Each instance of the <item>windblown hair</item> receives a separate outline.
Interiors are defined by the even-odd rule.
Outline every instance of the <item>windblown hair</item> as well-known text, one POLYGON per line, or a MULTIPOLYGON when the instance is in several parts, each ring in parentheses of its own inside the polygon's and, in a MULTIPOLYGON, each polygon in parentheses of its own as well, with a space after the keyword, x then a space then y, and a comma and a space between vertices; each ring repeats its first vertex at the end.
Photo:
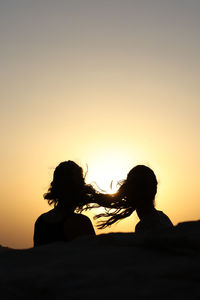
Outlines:
POLYGON ((57 205, 62 205, 66 208, 80 213, 85 205, 89 207, 89 203, 93 202, 93 198, 96 193, 95 189, 92 186, 85 183, 85 177, 83 173, 83 169, 74 162, 69 160, 70 161, 65 161, 60 163, 56 168, 53 175, 53 180, 51 183, 47 193, 44 194, 44 199, 47 200, 49 205, 54 205, 54 207, 59 206, 57 205))
POLYGON ((115 223, 131 215, 137 208, 141 208, 150 207, 154 206, 155 196, 157 192, 157 180, 155 175, 153 171, 149 167, 142 165, 138 165, 129 171, 127 179, 122 182, 121 185, 116 193, 112 195, 106 194, 100 194, 98 203, 100 207, 102 201, 102 207, 107 205, 103 204, 104 203, 110 203, 109 208, 106 213, 103 213, 95 216, 95 219, 101 218, 101 217, 109 219, 101 222, 97 227, 100 229, 110 226, 115 223))

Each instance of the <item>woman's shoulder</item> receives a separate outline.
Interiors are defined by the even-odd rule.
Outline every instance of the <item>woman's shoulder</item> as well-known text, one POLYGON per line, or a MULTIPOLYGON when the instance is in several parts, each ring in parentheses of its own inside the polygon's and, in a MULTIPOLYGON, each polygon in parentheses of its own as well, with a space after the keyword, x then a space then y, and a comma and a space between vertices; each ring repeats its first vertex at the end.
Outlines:
POLYGON ((36 220, 35 224, 37 224, 43 222, 44 218, 44 214, 41 214, 36 220))
POLYGON ((65 220, 64 225, 64 230, 67 237, 71 240, 75 238, 76 237, 84 235, 95 235, 95 232, 92 223, 88 217, 82 214, 77 214, 75 213, 65 220))
POLYGON ((173 226, 173 225, 170 219, 163 211, 157 210, 158 216, 159 214, 159 218, 161 222, 162 223, 166 223, 164 224, 168 225, 166 224, 171 225, 173 226))
POLYGON ((55 209, 53 209, 49 211, 42 214, 37 218, 36 223, 56 223, 62 220, 62 216, 55 211, 55 209))
POLYGON ((86 215, 74 213, 75 214, 73 214, 67 218, 66 218, 64 222, 64 226, 66 227, 70 226, 71 227, 79 227, 83 229, 84 228, 88 228, 93 227, 92 223, 89 217, 86 216, 86 215))
POLYGON ((90 223, 90 221, 91 223, 90 218, 83 214, 79 213, 75 213, 73 214, 66 219, 70 221, 72 220, 77 221, 79 221, 83 223, 90 223))
POLYGON ((170 219, 164 212, 157 210, 155 210, 153 214, 150 214, 145 217, 137 223, 135 228, 135 232, 149 231, 157 229, 161 229, 166 228, 173 227, 173 225, 170 219))
POLYGON ((69 220, 70 221, 74 220, 75 221, 87 222, 91 222, 89 217, 86 216, 86 215, 75 213, 71 213, 66 215, 64 214, 60 214, 54 209, 51 210, 42 214, 37 218, 36 223, 53 223, 64 222, 69 220))

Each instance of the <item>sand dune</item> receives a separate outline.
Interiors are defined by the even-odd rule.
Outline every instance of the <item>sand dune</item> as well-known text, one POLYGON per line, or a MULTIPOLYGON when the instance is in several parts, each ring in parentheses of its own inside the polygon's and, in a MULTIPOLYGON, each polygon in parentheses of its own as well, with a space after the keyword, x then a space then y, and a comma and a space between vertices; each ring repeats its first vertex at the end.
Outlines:
POLYGON ((111 297, 115 299, 127 299, 131 297, 135 299, 200 299, 200 221, 181 223, 171 231, 152 234, 115 233, 93 237, 81 237, 69 243, 58 243, 25 250, 16 250, 0 248, 0 261, 1 295, 3 299, 107 299, 111 297))

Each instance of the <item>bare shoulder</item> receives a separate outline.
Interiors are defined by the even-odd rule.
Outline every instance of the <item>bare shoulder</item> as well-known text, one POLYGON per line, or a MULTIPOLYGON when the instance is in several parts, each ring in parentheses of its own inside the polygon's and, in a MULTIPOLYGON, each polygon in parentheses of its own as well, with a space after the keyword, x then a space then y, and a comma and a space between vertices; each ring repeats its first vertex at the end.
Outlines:
POLYGON ((84 215, 80 214, 73 214, 73 215, 66 219, 64 225, 64 230, 66 237, 70 238, 68 239, 73 239, 76 237, 84 235, 95 235, 95 232, 92 223, 88 217, 84 215))
POLYGON ((66 222, 71 222, 69 223, 74 222, 76 222, 84 224, 91 224, 91 222, 89 218, 89 217, 86 216, 82 214, 77 214, 75 213, 67 219, 66 222))
POLYGON ((89 217, 87 217, 86 215, 79 213, 80 214, 76 213, 75 213, 72 215, 76 218, 78 218, 84 220, 90 220, 89 217))
POLYGON ((47 223, 56 223, 62 220, 63 217, 62 217, 61 213, 58 213, 60 212, 54 209, 56 208, 52 209, 49 211, 44 213, 39 217, 40 219, 41 221, 41 219, 47 223))

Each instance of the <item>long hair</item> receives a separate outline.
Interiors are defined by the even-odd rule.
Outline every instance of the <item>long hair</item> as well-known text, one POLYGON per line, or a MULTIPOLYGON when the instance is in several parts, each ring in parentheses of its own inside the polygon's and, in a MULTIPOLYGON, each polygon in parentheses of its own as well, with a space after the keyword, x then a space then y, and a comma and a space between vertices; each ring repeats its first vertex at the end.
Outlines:
POLYGON ((83 209, 84 205, 91 203, 94 196, 96 192, 92 186, 85 183, 85 177, 83 173, 83 169, 74 162, 69 160, 62 162, 56 167, 53 175, 53 179, 48 190, 44 195, 44 199, 47 200, 49 205, 54 205, 54 207, 61 205, 68 209, 68 210, 72 210, 80 213, 83 209))
POLYGON ((99 196, 100 202, 110 202, 110 207, 107 212, 95 216, 95 219, 101 218, 101 217, 109 219, 101 222, 97 227, 100 229, 102 229, 129 216, 138 208, 143 209, 154 206, 155 204, 154 202, 157 191, 157 180, 155 175, 153 171, 149 167, 142 165, 138 165, 129 171, 126 179, 122 182, 120 187, 116 193, 112 195, 106 194, 102 194, 99 196))

